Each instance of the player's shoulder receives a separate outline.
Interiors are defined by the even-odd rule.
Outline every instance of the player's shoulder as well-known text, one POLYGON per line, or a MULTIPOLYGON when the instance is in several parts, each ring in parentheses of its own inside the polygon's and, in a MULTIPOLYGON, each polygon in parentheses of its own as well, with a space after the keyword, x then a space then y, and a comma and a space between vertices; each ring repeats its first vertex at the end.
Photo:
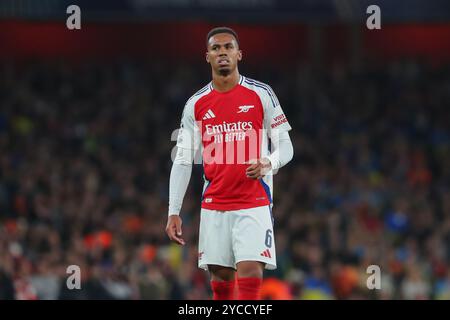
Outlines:
POLYGON ((253 91, 257 93, 260 98, 265 101, 267 100, 273 107, 275 107, 280 104, 279 103, 278 99, 270 85, 260 81, 247 77, 241 77, 243 78, 240 83, 240 84, 248 89, 253 91))
POLYGON ((259 81, 255 79, 249 77, 241 76, 240 83, 245 86, 248 87, 260 88, 271 89, 270 85, 261 81, 259 81))
POLYGON ((212 87, 211 82, 210 82, 196 92, 187 100, 186 105, 187 106, 189 105, 194 106, 197 101, 204 96, 208 94, 212 91, 212 87))

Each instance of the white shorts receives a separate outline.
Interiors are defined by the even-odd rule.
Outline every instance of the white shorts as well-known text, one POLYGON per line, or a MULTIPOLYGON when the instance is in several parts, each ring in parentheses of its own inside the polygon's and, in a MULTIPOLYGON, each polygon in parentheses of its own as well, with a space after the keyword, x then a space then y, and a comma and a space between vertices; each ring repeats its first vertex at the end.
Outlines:
POLYGON ((198 267, 203 269, 208 270, 208 265, 216 265, 230 267, 236 269, 236 263, 243 261, 259 261, 265 263, 265 268, 271 270, 276 269, 276 257, 275 244, 273 230, 273 220, 270 206, 261 206, 253 208, 233 211, 221 211, 201 209, 199 237, 199 242, 198 267))

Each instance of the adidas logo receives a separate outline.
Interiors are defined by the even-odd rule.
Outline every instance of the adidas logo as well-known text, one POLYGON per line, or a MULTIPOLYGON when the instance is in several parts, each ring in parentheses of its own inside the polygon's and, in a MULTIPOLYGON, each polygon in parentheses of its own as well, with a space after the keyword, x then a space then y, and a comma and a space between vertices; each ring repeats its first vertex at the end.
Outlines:
POLYGON ((269 249, 267 249, 261 253, 261 256, 267 257, 271 258, 271 255, 269 249))
POLYGON ((214 113, 213 113, 211 109, 209 109, 206 113, 203 118, 203 120, 214 118, 216 117, 214 113))

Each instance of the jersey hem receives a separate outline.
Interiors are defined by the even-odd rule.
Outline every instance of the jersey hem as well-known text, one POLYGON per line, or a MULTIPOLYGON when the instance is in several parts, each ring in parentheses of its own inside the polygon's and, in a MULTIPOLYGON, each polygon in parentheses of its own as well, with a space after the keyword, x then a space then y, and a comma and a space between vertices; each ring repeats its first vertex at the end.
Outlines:
POLYGON ((223 211, 233 211, 237 210, 248 209, 270 205, 272 203, 269 201, 264 201, 266 202, 256 205, 254 204, 240 205, 226 204, 228 205, 222 204, 224 205, 216 204, 201 203, 201 208, 210 210, 223 211))

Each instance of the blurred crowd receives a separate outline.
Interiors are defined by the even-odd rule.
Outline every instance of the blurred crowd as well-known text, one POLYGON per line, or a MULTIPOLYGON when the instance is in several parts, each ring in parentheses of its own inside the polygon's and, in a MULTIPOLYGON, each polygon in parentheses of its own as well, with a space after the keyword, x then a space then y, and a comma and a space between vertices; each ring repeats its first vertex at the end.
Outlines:
MULTIPOLYGON (((208 65, 196 65, 124 61, 74 64, 55 62, 3 63, 0 67, 0 299, 210 299, 209 274, 197 268, 197 246, 201 188, 201 166, 195 166, 182 209, 183 232, 187 245, 182 247, 170 243, 164 231, 167 219, 168 182, 175 139, 173 131, 178 128, 185 101, 210 80, 208 65), (67 288, 71 274, 66 270, 73 264, 81 269, 81 290, 67 288)), ((270 84, 276 92, 293 129, 290 133, 295 152, 293 160, 274 177, 274 211, 278 269, 264 273, 263 297, 269 299, 450 299, 450 86, 450 69, 447 65, 436 68, 420 62, 405 60, 386 64, 360 63, 317 66, 300 62, 289 67, 241 66, 244 75, 270 84), (366 269, 372 265, 380 266, 381 289, 370 290, 366 285, 371 273, 366 269)))

